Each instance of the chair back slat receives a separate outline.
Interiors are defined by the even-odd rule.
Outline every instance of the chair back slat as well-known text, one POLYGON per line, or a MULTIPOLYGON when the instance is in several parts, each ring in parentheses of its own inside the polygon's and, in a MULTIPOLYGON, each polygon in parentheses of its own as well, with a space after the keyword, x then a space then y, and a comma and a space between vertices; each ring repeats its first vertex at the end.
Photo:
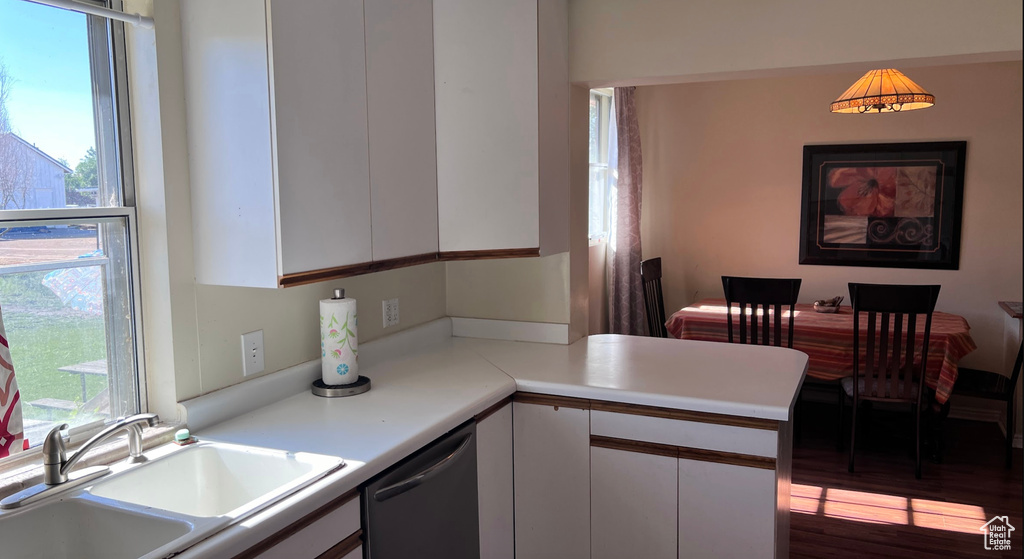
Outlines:
POLYGON ((904 397, 909 394, 912 385, 913 379, 904 374, 904 371, 912 370, 901 367, 901 361, 903 336, 902 335, 903 329, 904 315, 896 312, 892 336, 893 340, 892 353, 893 357, 890 360, 890 376, 894 386, 899 385, 897 391, 898 397, 904 397))
POLYGON ((661 257, 641 261, 640 271, 645 310, 648 328, 648 335, 654 337, 668 337, 668 332, 665 325, 666 321, 662 287, 662 268, 661 257))
POLYGON ((734 303, 739 310, 739 343, 782 346, 784 331, 782 324, 782 316, 787 306, 789 314, 788 328, 785 332, 785 347, 793 348, 793 322, 795 314, 795 307, 801 283, 800 279, 749 278, 742 277, 721 276, 727 305, 728 341, 734 343, 734 320, 732 311, 734 303))
MULTIPOLYGON (((775 305, 775 332, 782 332, 782 305, 775 305)), ((775 345, 781 347, 782 343, 782 336, 775 336, 775 345)), ((768 330, 767 328, 764 330, 768 330)))
POLYGON ((877 396, 877 378, 876 365, 875 342, 876 338, 875 334, 876 328, 876 313, 872 312, 868 314, 868 328, 866 358, 865 387, 868 393, 872 396, 877 396))
POLYGON ((901 370, 903 373, 903 381, 906 385, 908 394, 917 376, 918 367, 914 364, 916 352, 915 352, 917 329, 917 313, 907 313, 907 329, 905 350, 902 355, 901 370))
POLYGON ((927 355, 932 317, 940 286, 887 285, 851 283, 849 287, 854 313, 854 400, 862 397, 879 400, 896 400, 920 403, 924 383, 923 374, 927 366, 927 355), (866 334, 860 331, 860 313, 867 313, 868 321, 866 334), (918 338, 918 318, 924 314, 924 327, 920 342, 918 338), (865 349, 862 363, 861 346, 865 349), (881 314, 880 325, 876 317, 881 314))
POLYGON ((880 378, 879 382, 880 388, 884 393, 884 397, 890 397, 890 388, 894 386, 895 379, 892 373, 892 365, 894 362, 898 363, 898 359, 893 359, 889 351, 889 344, 890 336, 894 334, 890 329, 890 323, 891 313, 882 313, 882 320, 878 351, 879 355, 879 362, 880 378))
MULTIPOLYGON (((772 315, 768 304, 763 304, 762 307, 763 312, 761 316, 762 330, 762 339, 764 340, 764 344, 767 345, 771 343, 769 335, 770 329, 770 319, 772 315)), ((776 313, 780 312, 777 304, 774 308, 776 313)), ((780 340, 781 336, 775 336, 776 341, 780 340)), ((782 330, 775 330, 778 331, 782 330)))
MULTIPOLYGON (((740 339, 740 344, 747 344, 747 306, 744 302, 739 305, 740 339)), ((730 322, 729 329, 731 335, 731 307, 729 316, 730 322)), ((732 340, 730 336, 730 343, 732 340)))

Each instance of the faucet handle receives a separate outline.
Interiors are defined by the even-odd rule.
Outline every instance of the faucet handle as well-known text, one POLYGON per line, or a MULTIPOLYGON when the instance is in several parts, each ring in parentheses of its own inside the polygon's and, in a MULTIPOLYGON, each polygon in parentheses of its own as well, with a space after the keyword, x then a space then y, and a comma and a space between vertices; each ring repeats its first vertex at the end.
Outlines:
POLYGON ((43 445, 43 461, 44 465, 57 465, 58 467, 66 461, 66 448, 62 437, 60 431, 69 428, 68 424, 62 423, 52 428, 46 436, 43 445))

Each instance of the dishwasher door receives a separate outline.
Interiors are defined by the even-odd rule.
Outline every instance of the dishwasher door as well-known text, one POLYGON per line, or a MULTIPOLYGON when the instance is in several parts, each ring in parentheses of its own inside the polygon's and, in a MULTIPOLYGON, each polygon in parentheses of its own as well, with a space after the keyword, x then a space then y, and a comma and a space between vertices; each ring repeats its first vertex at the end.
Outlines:
POLYGON ((480 559, 476 446, 476 423, 471 421, 437 440, 391 469, 363 488, 364 525, 366 532, 366 558, 371 559, 410 559, 415 558, 480 559))

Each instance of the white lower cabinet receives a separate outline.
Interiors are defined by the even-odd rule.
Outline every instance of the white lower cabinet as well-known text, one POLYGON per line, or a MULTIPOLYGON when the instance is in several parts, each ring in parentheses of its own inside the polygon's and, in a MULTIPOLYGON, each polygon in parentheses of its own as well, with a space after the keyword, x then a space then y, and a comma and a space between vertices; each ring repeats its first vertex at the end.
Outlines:
POLYGON ((673 457, 596 447, 591 447, 591 546, 593 559, 616 559, 628 557, 643 557, 649 559, 675 559, 677 555, 678 502, 675 488, 677 481, 678 459, 673 457))
POLYGON ((589 410, 563 406, 522 403, 518 401, 513 404, 515 484, 515 553, 517 559, 587 559, 591 558, 590 519, 590 477, 589 410))
POLYGON ((776 556, 776 470, 679 458, 678 472, 679 518, 678 532, 679 558, 771 558, 776 556))
POLYGON ((486 559, 513 559, 515 554, 514 527, 513 433, 513 409, 510 403, 477 421, 477 467, 480 543, 480 557, 486 559))

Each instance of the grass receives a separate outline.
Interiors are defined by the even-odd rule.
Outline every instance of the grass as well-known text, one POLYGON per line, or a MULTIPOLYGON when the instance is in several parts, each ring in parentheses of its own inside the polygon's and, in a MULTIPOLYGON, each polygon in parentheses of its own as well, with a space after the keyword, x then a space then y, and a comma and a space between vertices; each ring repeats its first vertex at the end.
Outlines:
MULTIPOLYGON (((65 308, 59 298, 40 282, 47 272, 31 272, 0 276, 0 303, 22 401, 23 416, 30 419, 49 419, 51 414, 26 404, 42 398, 54 398, 82 404, 81 381, 80 376, 58 371, 60 367, 106 358, 105 325, 102 317, 65 308)), ((86 376, 88 397, 92 398, 107 386, 105 377, 86 376)), ((54 410, 51 415, 54 420, 73 421, 76 412, 66 413, 54 410)))

